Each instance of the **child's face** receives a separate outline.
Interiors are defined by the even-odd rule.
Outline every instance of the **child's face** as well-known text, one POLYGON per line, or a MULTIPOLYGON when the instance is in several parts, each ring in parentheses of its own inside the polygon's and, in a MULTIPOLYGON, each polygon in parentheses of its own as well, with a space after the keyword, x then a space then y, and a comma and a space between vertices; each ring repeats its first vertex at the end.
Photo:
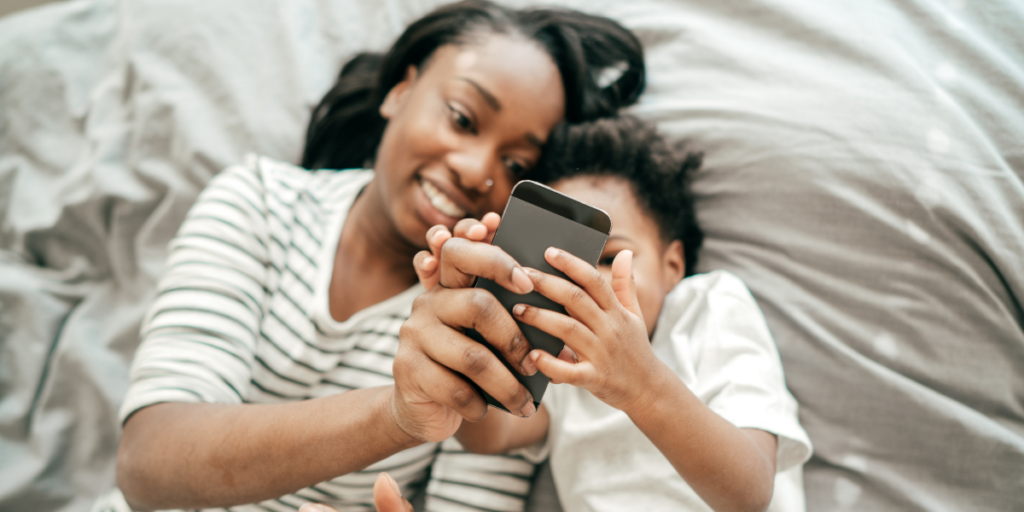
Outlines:
POLYGON ((648 336, 652 335, 665 295, 684 277, 685 269, 682 243, 677 240, 667 244, 662 239, 659 228, 655 221, 638 203, 629 183, 621 178, 610 176, 578 176, 558 181, 552 185, 554 189, 606 211, 611 218, 612 227, 607 244, 598 264, 598 269, 607 281, 611 281, 611 262, 620 251, 629 250, 633 251, 633 272, 639 304, 647 327, 648 336))

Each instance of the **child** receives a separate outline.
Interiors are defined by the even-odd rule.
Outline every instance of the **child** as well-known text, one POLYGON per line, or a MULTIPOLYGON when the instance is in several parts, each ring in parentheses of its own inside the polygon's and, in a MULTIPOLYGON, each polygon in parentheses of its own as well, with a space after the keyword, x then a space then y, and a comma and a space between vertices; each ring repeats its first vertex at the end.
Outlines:
MULTIPOLYGON (((772 510, 804 509, 800 467, 811 455, 810 441, 797 420, 797 404, 786 389, 776 348, 756 303, 738 277, 723 271, 691 276, 701 240, 687 186, 687 172, 699 166, 699 159, 690 156, 681 167, 657 132, 634 118, 625 116, 559 128, 554 134, 541 164, 530 177, 610 213, 613 228, 596 272, 586 262, 552 248, 545 259, 576 283, 528 270, 534 289, 566 307, 568 316, 519 304, 512 309, 516 319, 562 338, 568 348, 557 358, 537 349, 528 357, 552 382, 538 414, 524 420, 507 414, 490 414, 482 423, 464 423, 457 437, 471 452, 498 453, 535 445, 522 451, 538 456, 549 453, 555 482, 565 511, 602 510, 764 510, 772 500, 772 510)), ((416 258, 421 277, 429 277, 422 264, 424 257, 416 258)))

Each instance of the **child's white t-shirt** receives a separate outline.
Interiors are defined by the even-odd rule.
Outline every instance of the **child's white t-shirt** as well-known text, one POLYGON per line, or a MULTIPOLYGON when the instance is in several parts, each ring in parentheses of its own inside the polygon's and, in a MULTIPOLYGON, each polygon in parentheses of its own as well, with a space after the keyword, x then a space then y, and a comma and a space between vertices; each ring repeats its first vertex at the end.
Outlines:
MULTIPOLYGON (((709 408, 738 427, 765 430, 778 436, 776 482, 771 511, 805 510, 801 466, 811 455, 811 442, 797 419, 797 402, 787 390, 778 353, 760 309, 741 280, 729 272, 719 271, 686 278, 666 297, 652 341, 653 350, 709 408)), ((547 445, 556 487, 565 512, 614 511, 711 510, 626 414, 603 403, 584 389, 564 384, 550 386, 543 399, 551 419, 547 445)))

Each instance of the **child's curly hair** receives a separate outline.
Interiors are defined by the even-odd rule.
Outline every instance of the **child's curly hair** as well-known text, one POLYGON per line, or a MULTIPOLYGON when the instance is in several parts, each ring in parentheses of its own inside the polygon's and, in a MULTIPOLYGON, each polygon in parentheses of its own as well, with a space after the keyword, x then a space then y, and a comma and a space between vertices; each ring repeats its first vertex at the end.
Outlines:
POLYGON ((549 184, 567 178, 590 175, 619 177, 630 183, 640 206, 650 214, 659 227, 664 241, 680 240, 684 245, 685 275, 693 275, 703 238, 703 234, 697 223, 690 187, 690 174, 701 166, 702 154, 675 152, 653 127, 633 116, 619 115, 576 124, 561 123, 551 134, 542 158, 526 178, 549 184))

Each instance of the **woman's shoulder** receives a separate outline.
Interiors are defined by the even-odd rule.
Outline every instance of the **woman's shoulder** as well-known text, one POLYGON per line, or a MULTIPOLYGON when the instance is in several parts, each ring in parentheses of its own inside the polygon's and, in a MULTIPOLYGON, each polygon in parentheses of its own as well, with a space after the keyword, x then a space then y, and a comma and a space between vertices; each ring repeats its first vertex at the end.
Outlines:
POLYGON ((226 168, 211 180, 206 189, 232 189, 237 191, 240 187, 260 197, 261 202, 271 198, 281 202, 291 204, 297 201, 309 200, 315 204, 330 203, 346 196, 357 194, 372 178, 373 170, 359 169, 337 170, 332 169, 310 170, 266 156, 252 154, 248 154, 241 163, 226 168))
POLYGON ((265 194, 272 194, 280 199, 293 199, 297 196, 308 196, 316 202, 333 199, 339 194, 345 195, 361 189, 373 177, 373 171, 364 169, 354 169, 338 170, 334 169, 308 170, 293 164, 281 161, 267 156, 248 154, 242 163, 227 168, 216 178, 222 181, 227 180, 242 179, 257 187, 265 194))

